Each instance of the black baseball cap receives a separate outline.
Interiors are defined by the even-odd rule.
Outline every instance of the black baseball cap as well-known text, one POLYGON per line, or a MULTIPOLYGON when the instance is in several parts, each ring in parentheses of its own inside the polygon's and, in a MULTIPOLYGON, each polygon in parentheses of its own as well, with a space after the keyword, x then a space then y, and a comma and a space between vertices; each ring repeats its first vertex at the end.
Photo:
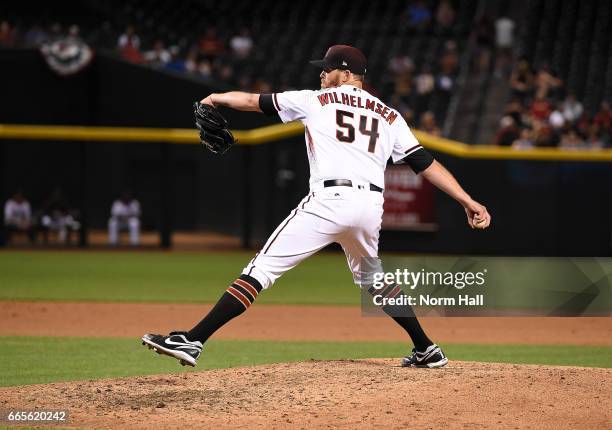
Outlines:
POLYGON ((365 55, 358 49, 354 47, 346 45, 334 45, 328 49, 323 59, 310 61, 310 64, 323 69, 336 69, 349 70, 353 73, 359 75, 364 75, 366 72, 366 65, 367 61, 365 55))

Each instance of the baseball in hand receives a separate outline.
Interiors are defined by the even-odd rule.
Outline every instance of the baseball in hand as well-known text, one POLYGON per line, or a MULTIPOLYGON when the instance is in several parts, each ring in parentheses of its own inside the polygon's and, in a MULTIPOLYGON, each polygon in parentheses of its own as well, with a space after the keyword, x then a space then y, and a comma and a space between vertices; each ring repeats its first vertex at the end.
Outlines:
POLYGON ((487 228, 486 227, 486 218, 481 218, 477 216, 474 216, 473 221, 474 228, 481 229, 487 228))

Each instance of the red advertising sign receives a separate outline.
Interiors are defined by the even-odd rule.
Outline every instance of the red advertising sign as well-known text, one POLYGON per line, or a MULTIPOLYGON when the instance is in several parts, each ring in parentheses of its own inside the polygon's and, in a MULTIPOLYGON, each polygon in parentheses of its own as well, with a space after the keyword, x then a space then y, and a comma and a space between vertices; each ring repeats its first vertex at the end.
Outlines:
POLYGON ((408 166, 399 165, 397 166, 388 166, 385 173, 384 210, 382 228, 386 230, 401 230, 432 231, 437 228, 435 221, 434 190, 432 185, 421 176, 414 173, 408 166))

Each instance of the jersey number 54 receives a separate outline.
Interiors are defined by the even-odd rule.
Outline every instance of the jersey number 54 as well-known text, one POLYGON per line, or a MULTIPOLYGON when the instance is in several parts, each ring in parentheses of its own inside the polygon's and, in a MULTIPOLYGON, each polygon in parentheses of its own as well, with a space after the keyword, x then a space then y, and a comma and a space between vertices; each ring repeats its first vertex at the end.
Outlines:
MULTIPOLYGON (((336 122, 339 128, 337 129, 336 134, 337 139, 342 142, 351 143, 355 141, 355 128, 352 123, 354 116, 352 112, 337 109, 336 112, 336 122)), ((378 129, 378 119, 372 117, 371 127, 368 131, 367 126, 369 117, 362 115, 361 114, 359 122, 359 132, 364 135, 369 137, 368 152, 374 153, 376 144, 379 136, 378 129)))

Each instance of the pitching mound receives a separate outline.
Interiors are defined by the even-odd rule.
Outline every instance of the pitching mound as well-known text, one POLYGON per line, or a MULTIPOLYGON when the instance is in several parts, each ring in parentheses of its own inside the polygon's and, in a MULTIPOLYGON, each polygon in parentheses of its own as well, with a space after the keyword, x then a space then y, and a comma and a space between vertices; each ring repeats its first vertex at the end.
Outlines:
POLYGON ((1 409, 19 408, 68 409, 70 414, 70 427, 139 429, 154 428, 341 428, 551 428, 610 428, 612 421, 612 370, 604 369, 462 362, 453 362, 443 369, 406 369, 399 367, 396 360, 372 359, 371 360, 315 361, 209 371, 196 373, 0 388, 1 409))

